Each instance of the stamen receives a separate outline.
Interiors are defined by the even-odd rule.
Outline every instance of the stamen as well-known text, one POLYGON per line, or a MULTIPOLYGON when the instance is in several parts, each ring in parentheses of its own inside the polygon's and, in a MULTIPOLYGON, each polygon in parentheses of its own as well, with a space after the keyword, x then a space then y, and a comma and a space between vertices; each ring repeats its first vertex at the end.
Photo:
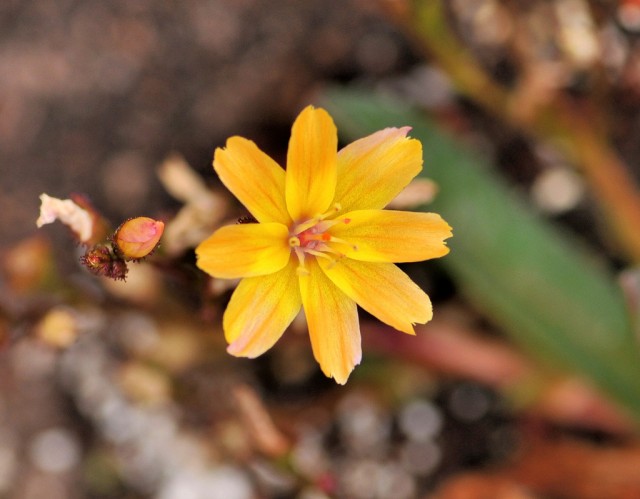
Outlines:
POLYGON ((317 244, 309 244, 312 243, 319 243, 326 242, 330 241, 331 236, 327 233, 315 233, 315 228, 309 230, 309 233, 301 233, 299 238, 301 246, 307 247, 309 246, 313 248, 317 246, 317 244))
POLYGON ((297 235, 311 228, 317 224, 321 219, 316 217, 308 220, 307 221, 300 224, 295 227, 295 232, 293 232, 297 235))
MULTIPOLYGON (((299 234, 317 225, 322 222, 328 217, 333 215, 339 212, 342 208, 340 203, 335 203, 332 208, 323 214, 318 215, 308 220, 297 225, 295 229, 295 235, 299 234)), ((336 223, 340 222, 340 220, 335 221, 331 221, 323 223, 331 223, 327 228, 336 223)), ((348 223, 349 219, 344 219, 344 223, 348 223)), ((324 229, 321 231, 324 232, 324 229)))
POLYGON ((341 211, 342 207, 340 203, 335 203, 330 211, 328 212, 327 213, 324 218, 330 214, 332 210, 335 213, 339 213, 337 212, 341 211))
POLYGON ((329 243, 345 244, 357 251, 357 247, 341 239, 333 237, 328 231, 333 225, 341 223, 348 223, 352 220, 346 218, 331 220, 324 220, 327 218, 334 215, 342 209, 341 204, 335 203, 332 208, 325 213, 316 216, 294 226, 290 235, 288 242, 290 247, 296 255, 299 261, 299 265, 297 269, 297 274, 301 276, 311 274, 305 265, 305 258, 307 254, 319 258, 323 258, 329 261, 328 268, 332 268, 337 263, 339 259, 343 258, 344 254, 331 247, 329 243))
POLYGON ((349 246, 355 251, 359 250, 358 249, 358 246, 350 243, 344 239, 338 238, 334 236, 330 236, 329 239, 330 242, 342 244, 349 246))
POLYGON ((335 259, 331 258, 327 253, 320 251, 312 250, 310 249, 306 251, 306 252, 317 257, 325 258, 329 260, 331 262, 335 263, 335 259))
POLYGON ((302 250, 300 246, 295 246, 294 251, 299 261, 299 265, 296 270, 297 275, 309 275, 310 273, 305 266, 305 251, 302 250))

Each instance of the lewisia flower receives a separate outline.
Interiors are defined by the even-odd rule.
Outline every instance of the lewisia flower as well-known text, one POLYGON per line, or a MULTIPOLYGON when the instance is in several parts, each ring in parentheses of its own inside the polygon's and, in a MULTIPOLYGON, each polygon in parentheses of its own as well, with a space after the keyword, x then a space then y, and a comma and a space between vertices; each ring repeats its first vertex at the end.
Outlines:
POLYGON ((230 301, 223 318, 223 326, 231 355, 255 358, 273 346, 303 307, 305 313, 314 355, 326 375, 343 385, 361 358, 361 343, 357 305, 396 329, 414 335, 413 325, 426 323, 433 316, 429 297, 393 263, 418 261, 442 256, 449 252, 443 240, 451 236, 451 228, 438 214, 382 210, 422 169, 422 150, 420 141, 406 137, 411 128, 388 128, 361 139, 337 151, 337 129, 327 111, 309 106, 303 110, 294 123, 288 151, 286 171, 248 139, 231 136, 224 149, 216 148, 213 165, 223 183, 245 206, 257 222, 222 227, 196 248, 197 266, 212 276, 225 279, 242 278, 230 301))

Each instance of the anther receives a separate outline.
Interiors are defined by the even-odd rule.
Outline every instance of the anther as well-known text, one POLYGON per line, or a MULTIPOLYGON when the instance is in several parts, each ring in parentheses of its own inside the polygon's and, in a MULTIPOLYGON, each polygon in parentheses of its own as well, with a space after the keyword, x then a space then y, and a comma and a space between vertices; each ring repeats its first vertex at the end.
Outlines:
POLYGON ((329 241, 332 242, 346 245, 351 247, 354 251, 358 251, 358 246, 350 243, 344 239, 338 238, 334 236, 330 236, 329 241))
POLYGON ((311 250, 307 250, 307 254, 308 253, 317 257, 321 258, 325 258, 329 260, 331 262, 335 262, 335 259, 331 257, 326 253, 321 251, 311 250))

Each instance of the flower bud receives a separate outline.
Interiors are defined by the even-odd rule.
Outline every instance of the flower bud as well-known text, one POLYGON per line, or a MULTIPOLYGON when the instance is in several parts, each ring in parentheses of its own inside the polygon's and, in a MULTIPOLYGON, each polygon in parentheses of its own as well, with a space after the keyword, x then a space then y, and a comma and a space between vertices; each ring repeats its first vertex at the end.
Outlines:
POLYGON ((126 262, 112 252, 108 246, 99 245, 92 248, 88 249, 84 256, 81 257, 80 261, 89 271, 95 275, 102 276, 117 280, 126 280, 127 268, 126 262))
POLYGON ((137 217, 124 222, 118 229, 115 234, 113 239, 118 252, 127 260, 137 260, 143 258, 148 255, 156 248, 164 230, 164 223, 147 217, 137 217))

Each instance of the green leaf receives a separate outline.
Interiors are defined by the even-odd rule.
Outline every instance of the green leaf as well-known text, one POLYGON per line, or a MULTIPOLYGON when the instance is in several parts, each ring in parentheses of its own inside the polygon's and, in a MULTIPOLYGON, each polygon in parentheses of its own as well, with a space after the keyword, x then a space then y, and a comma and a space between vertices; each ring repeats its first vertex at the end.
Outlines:
POLYGON ((389 126, 413 126, 411 135, 423 141, 425 165, 422 175, 436 181, 440 189, 435 202, 421 209, 440 213, 453 228, 454 236, 449 242, 451 253, 439 261, 450 273, 470 301, 521 345, 547 365, 584 374, 605 392, 627 408, 636 418, 640 420, 640 354, 629 323, 622 293, 612 274, 598 256, 533 211, 480 157, 423 115, 382 97, 357 91, 336 89, 325 94, 323 104, 337 120, 339 130, 351 140, 389 126))

